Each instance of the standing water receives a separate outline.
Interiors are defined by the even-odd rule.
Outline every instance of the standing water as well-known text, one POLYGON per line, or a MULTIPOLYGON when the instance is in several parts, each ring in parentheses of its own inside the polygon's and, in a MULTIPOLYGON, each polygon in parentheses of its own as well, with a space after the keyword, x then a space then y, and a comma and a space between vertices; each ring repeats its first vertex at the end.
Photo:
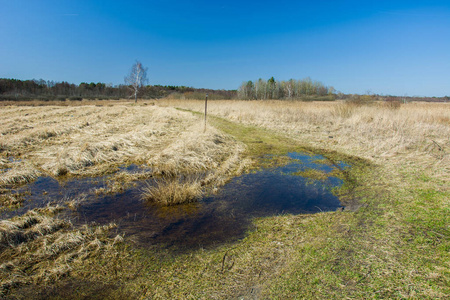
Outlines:
MULTIPOLYGON (((349 166, 342 163, 337 164, 331 163, 321 156, 302 153, 289 153, 286 163, 281 166, 266 168, 236 177, 222 187, 217 194, 208 196, 195 203, 164 207, 141 200, 142 189, 146 182, 136 182, 135 186, 121 193, 112 195, 99 195, 94 191, 106 187, 107 176, 100 178, 70 179, 66 181, 58 181, 50 177, 42 177, 30 184, 17 190, 19 192, 26 191, 29 195, 23 207, 17 210, 2 213, 3 218, 21 214, 32 208, 39 207, 52 202, 62 203, 73 198, 82 198, 83 202, 74 211, 68 210, 62 213, 60 217, 68 217, 76 226, 89 223, 106 224, 114 222, 118 225, 117 232, 125 235, 127 240, 142 246, 157 245, 174 249, 185 249, 212 246, 242 238, 251 227, 253 218, 272 216, 282 214, 305 214, 336 210, 340 205, 339 199, 331 193, 331 189, 342 184, 342 180, 332 175, 342 174, 342 170, 349 166), (308 174, 319 174, 319 176, 303 177, 308 174)), ((137 173, 149 169, 132 165, 121 169, 122 172, 137 173)))
POLYGON ((83 224, 95 221, 102 224, 114 221, 118 226, 118 232, 124 233, 127 239, 143 246, 156 244, 167 247, 181 249, 212 246, 244 237, 246 231, 251 229, 253 218, 287 214, 305 214, 326 211, 334 211, 340 207, 339 199, 331 193, 331 188, 336 187, 342 184, 342 180, 332 176, 327 176, 333 171, 338 171, 349 166, 342 163, 338 165, 325 164, 322 156, 312 156, 301 153, 290 153, 288 163, 282 166, 263 169, 255 172, 236 177, 220 189, 217 194, 203 198, 199 202, 168 207, 163 207, 150 203, 141 201, 139 188, 132 189, 120 194, 103 197, 79 207, 72 217, 75 223, 83 224), (315 180, 297 175, 312 169, 326 175, 320 180, 315 180))

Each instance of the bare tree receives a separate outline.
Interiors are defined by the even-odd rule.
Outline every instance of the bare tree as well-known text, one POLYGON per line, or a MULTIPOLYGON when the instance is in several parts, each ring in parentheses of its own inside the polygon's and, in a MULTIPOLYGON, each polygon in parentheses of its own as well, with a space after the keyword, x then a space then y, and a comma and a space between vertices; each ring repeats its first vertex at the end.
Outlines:
POLYGON ((132 67, 129 74, 124 78, 125 82, 125 84, 129 86, 132 91, 133 91, 135 99, 135 103, 137 103, 137 96, 139 91, 145 84, 148 81, 147 76, 147 68, 144 68, 141 62, 137 61, 136 62, 132 67))
POLYGON ((295 85, 295 80, 293 79, 288 80, 290 81, 282 82, 282 85, 284 82, 284 87, 285 89, 288 93, 288 99, 294 98, 293 97, 293 93, 295 85))

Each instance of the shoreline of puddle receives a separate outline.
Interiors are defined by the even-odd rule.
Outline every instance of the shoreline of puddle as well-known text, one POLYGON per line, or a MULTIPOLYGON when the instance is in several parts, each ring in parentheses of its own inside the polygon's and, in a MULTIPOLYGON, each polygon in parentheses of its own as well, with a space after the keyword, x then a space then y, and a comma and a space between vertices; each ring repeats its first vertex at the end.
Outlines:
POLYGON ((324 180, 317 180, 297 175, 303 171, 313 169, 325 174, 338 173, 350 167, 347 163, 325 163, 324 156, 295 152, 285 155, 290 159, 282 165, 259 169, 233 178, 218 190, 216 194, 206 196, 194 203, 163 207, 141 200, 142 189, 150 180, 133 181, 134 185, 120 193, 96 195, 95 190, 105 188, 109 179, 120 172, 133 174, 149 168, 133 165, 121 167, 118 173, 97 178, 75 178, 59 181, 51 177, 40 177, 35 181, 16 190, 27 191, 31 194, 26 197, 22 207, 14 211, 0 213, 3 219, 22 214, 31 209, 44 206, 48 203, 58 203, 64 205, 66 201, 79 197, 84 199, 75 210, 65 209, 56 217, 68 219, 76 226, 94 223, 100 225, 117 223, 116 233, 123 234, 126 240, 143 247, 158 245, 165 248, 188 249, 209 247, 235 241, 244 237, 247 231, 252 228, 252 222, 254 218, 274 216, 284 214, 309 214, 336 210, 343 208, 339 200, 332 192, 332 188, 337 188, 343 184, 343 180, 331 175, 324 180))

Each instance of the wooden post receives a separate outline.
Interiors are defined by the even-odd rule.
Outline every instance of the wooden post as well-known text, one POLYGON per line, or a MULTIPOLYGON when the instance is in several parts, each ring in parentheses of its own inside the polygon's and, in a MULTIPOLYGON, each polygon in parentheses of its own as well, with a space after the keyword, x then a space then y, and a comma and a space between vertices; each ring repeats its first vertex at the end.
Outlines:
POLYGON ((205 103, 205 111, 204 126, 204 132, 206 132, 207 118, 207 104, 208 94, 206 94, 205 103))

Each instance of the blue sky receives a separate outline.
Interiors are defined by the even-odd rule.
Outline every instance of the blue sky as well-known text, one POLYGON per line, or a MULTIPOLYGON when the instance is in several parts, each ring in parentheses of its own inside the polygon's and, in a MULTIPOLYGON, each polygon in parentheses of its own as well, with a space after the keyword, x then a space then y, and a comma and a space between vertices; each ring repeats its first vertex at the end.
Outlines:
POLYGON ((73 82, 100 82, 121 84, 135 61, 139 60, 148 68, 149 84, 180 85, 219 89, 236 89, 242 81, 274 77, 279 80, 298 79, 310 77, 345 93, 370 93, 416 96, 450 96, 450 1, 361 1, 319 1, 173 1, 151 0, 147 1, 21 0, 0 0, 0 78, 39 79, 73 82))

